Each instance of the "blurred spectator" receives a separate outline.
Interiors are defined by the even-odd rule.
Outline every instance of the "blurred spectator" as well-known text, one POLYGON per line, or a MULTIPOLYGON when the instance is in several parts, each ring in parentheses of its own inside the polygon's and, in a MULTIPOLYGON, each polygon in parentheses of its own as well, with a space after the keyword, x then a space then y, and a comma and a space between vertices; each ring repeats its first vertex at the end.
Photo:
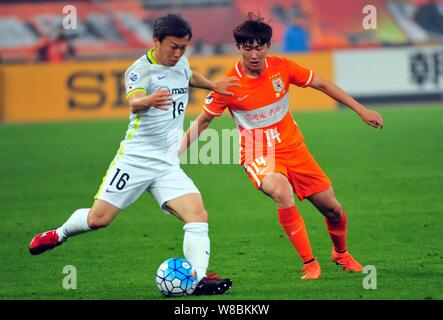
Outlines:
POLYGON ((284 52, 304 52, 309 51, 309 35, 307 26, 307 22, 308 18, 307 14, 302 11, 298 5, 294 5, 292 9, 285 29, 282 50, 284 52))
POLYGON ((71 40, 64 32, 63 26, 59 26, 56 31, 55 35, 46 35, 42 38, 41 43, 38 47, 37 52, 37 61, 47 61, 56 63, 75 57, 75 50, 71 40))
POLYGON ((273 5, 271 9, 271 14, 278 19, 276 20, 283 23, 285 23, 289 22, 286 20, 288 19, 286 10, 285 10, 281 4, 276 3, 276 4, 273 5))
POLYGON ((192 51, 189 52, 189 54, 196 55, 208 56, 214 54, 214 50, 213 46, 200 39, 196 39, 192 47, 192 51))
POLYGON ((204 54, 203 53, 204 47, 204 42, 200 40, 196 40, 194 43, 194 49, 193 54, 200 55, 204 54))
POLYGON ((443 5, 439 5, 436 0, 432 0, 427 3, 423 4, 417 8, 416 12, 414 16, 415 21, 424 29, 429 32, 443 37, 443 5))
POLYGON ((224 44, 218 43, 216 44, 215 44, 213 48, 214 50, 214 54, 217 55, 221 55, 225 54, 224 48, 223 45, 224 44))

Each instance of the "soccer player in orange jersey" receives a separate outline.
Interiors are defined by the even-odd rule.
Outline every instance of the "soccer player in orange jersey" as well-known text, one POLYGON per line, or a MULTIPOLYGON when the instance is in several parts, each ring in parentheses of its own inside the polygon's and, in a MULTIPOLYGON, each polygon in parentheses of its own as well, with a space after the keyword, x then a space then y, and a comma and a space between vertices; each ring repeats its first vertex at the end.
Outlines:
POLYGON ((348 271, 361 272, 364 268, 349 253, 346 242, 347 218, 342 207, 336 198, 330 181, 308 150, 300 130, 289 109, 288 100, 289 86, 310 87, 320 91, 355 111, 365 123, 375 128, 383 128, 383 119, 377 112, 367 109, 338 87, 320 76, 288 59, 267 55, 271 43, 272 29, 262 18, 250 13, 245 21, 235 28, 233 34, 241 59, 227 72, 227 76, 238 78, 240 87, 230 88, 234 96, 224 96, 213 92, 208 95, 202 112, 188 130, 182 142, 181 153, 190 145, 215 117, 222 115, 225 109, 229 110, 241 134, 241 162, 251 182, 260 190, 274 200, 278 209, 279 221, 303 262, 303 273, 301 279, 318 279, 321 275, 320 265, 313 254, 304 222, 295 205, 293 194, 295 193, 300 200, 307 199, 324 215, 327 229, 333 243, 332 260, 348 271))

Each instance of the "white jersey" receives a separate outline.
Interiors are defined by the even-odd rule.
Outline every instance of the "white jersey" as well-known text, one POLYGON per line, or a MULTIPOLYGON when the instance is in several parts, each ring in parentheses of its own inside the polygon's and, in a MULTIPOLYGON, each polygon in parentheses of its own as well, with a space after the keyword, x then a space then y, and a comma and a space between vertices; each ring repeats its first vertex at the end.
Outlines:
POLYGON ((153 48, 148 53, 136 60, 127 70, 125 74, 125 81, 127 97, 136 92, 143 92, 149 95, 162 88, 166 89, 172 94, 173 102, 167 111, 152 107, 140 110, 136 114, 130 113, 130 121, 125 138, 121 143, 118 155, 141 161, 140 163, 146 163, 151 160, 171 165, 179 165, 178 151, 183 134, 184 115, 188 102, 189 83, 192 71, 186 58, 182 57, 175 66, 169 67, 156 63, 152 56, 153 48))
POLYGON ((111 204, 118 208, 123 209, 135 202, 145 191, 151 193, 164 211, 169 212, 167 202, 189 193, 200 193, 192 181, 179 166, 178 150, 183 134, 184 113, 188 102, 188 92, 191 73, 187 59, 183 56, 174 67, 168 67, 157 64, 152 56, 152 49, 147 54, 141 57, 130 66, 125 74, 126 90, 128 98, 132 93, 139 92, 150 94, 162 88, 169 90, 173 97, 173 102, 167 111, 152 107, 140 110, 136 114, 130 113, 130 121, 125 138, 121 143, 118 151, 111 164, 95 197, 111 204))

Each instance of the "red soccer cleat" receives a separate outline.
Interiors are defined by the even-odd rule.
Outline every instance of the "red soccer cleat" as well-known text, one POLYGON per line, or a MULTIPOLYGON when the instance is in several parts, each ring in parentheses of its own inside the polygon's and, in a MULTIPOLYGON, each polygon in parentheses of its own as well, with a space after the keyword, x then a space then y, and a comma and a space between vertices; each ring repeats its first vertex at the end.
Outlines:
POLYGON ((316 279, 320 278, 321 274, 321 269, 319 264, 317 260, 316 259, 311 262, 306 264, 302 267, 303 273, 301 277, 302 280, 309 280, 316 279))
POLYGON ((36 235, 29 244, 29 251, 31 255, 37 255, 58 246, 62 244, 60 241, 55 229, 36 235))
POLYGON ((222 279, 215 273, 211 273, 200 280, 195 289, 192 295, 198 296, 201 295, 218 295, 223 294, 230 289, 232 285, 232 281, 229 279, 222 279))
POLYGON ((347 251, 343 253, 340 253, 336 252, 333 248, 332 253, 332 261, 336 263, 337 265, 341 265, 342 266, 344 270, 348 271, 357 272, 362 272, 364 268, 363 268, 361 264, 354 259, 351 254, 347 251))

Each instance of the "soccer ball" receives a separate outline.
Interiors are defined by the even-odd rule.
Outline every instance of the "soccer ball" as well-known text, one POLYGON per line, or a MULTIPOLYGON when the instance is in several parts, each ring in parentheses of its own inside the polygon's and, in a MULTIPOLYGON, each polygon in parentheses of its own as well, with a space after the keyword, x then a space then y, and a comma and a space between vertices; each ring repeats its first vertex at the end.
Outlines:
POLYGON ((157 286, 163 295, 170 297, 175 297, 191 295, 195 289, 197 284, 197 274, 190 262, 183 258, 170 258, 162 263, 157 270, 156 281, 157 286))

